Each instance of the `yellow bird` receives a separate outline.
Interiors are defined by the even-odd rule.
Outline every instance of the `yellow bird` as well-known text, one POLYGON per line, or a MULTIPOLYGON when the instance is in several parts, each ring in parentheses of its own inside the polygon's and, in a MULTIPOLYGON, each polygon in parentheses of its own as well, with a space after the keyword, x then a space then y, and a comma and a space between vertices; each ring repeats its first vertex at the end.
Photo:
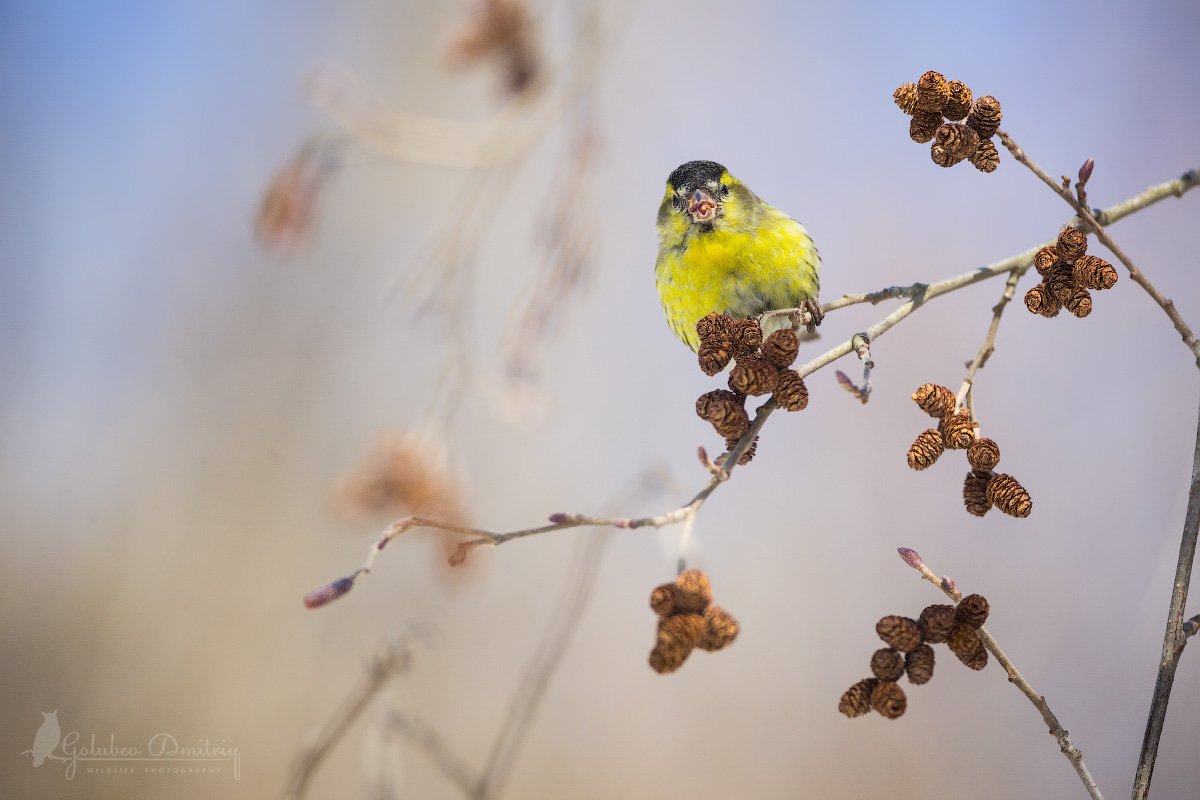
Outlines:
MULTIPOLYGON (((720 164, 710 161, 692 161, 679 166, 668 178, 666 191, 656 219, 660 243, 655 271, 658 293, 670 328, 695 352, 700 344, 694 325, 705 315, 716 310, 736 318, 756 316, 770 310, 807 307, 820 319, 818 299, 820 259, 817 249, 803 225, 762 200, 720 164)), ((764 326, 764 332, 790 324, 782 317, 764 326)))

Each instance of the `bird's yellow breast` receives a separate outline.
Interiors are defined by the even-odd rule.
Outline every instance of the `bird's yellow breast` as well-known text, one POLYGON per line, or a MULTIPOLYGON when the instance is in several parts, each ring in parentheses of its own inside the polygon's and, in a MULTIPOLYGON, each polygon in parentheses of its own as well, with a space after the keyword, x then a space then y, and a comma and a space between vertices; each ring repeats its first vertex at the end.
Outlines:
POLYGON ((737 317, 757 315, 767 310, 796 307, 806 300, 817 298, 819 287, 819 254, 803 225, 764 203, 763 212, 749 227, 718 226, 706 231, 690 225, 680 230, 660 230, 660 250, 656 267, 656 282, 665 315, 676 334, 695 351, 699 346, 694 323, 709 312, 718 311, 737 317))

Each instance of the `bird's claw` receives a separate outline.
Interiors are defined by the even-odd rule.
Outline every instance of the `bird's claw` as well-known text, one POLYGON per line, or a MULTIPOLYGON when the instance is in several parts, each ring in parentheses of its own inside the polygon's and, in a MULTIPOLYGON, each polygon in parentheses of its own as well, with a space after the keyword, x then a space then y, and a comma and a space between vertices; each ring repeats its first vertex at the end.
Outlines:
POLYGON ((805 323, 806 329, 809 334, 815 333, 816 329, 821 323, 825 315, 824 310, 819 302, 815 299, 808 299, 803 302, 801 307, 807 314, 807 319, 805 323))

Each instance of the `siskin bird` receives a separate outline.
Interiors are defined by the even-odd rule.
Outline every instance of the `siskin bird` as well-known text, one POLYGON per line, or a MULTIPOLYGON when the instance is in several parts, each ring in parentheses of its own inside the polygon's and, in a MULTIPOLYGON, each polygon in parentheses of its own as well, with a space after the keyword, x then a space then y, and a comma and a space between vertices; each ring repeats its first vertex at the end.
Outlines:
MULTIPOLYGON (((817 303, 820 265, 819 253, 804 226, 762 200, 720 164, 710 161, 692 161, 679 166, 669 177, 657 220, 659 249, 655 271, 657 288, 666 318, 672 329, 694 352, 700 343, 694 326, 699 319, 715 310, 739 319, 773 310, 808 306, 819 322, 820 308, 817 303)), ((766 332, 789 323, 782 318, 763 326, 766 332)))

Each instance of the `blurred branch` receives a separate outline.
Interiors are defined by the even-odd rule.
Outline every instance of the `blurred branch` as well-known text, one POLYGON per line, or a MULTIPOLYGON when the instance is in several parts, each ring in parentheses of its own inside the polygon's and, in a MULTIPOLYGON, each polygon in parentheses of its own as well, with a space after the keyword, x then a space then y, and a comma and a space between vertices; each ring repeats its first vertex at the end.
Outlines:
POLYGON ((283 797, 295 800, 305 797, 311 780, 317 769, 332 749, 343 737, 349 728, 362 714, 370 703, 393 678, 406 672, 411 664, 410 637, 403 637, 385 643, 373 657, 360 683, 347 696, 332 716, 304 748, 296 759, 283 797))
POLYGON ((392 710, 387 716, 385 724, 396 730, 420 748, 452 783, 466 796, 472 795, 478 782, 472 770, 460 761, 451 749, 430 724, 410 714, 392 710))
MULTIPOLYGON (((710 481, 684 505, 659 515, 638 518, 593 516, 561 513, 551 515, 550 524, 504 532, 462 526, 417 516, 406 517, 391 524, 370 549, 364 562, 350 575, 314 590, 304 597, 309 608, 319 607, 347 593, 358 577, 371 571, 379 554, 393 540, 414 528, 428 528, 475 537, 459 545, 454 558, 460 563, 474 547, 486 544, 497 546, 512 540, 578 527, 595 526, 623 529, 658 528, 691 521, 709 496, 730 477, 740 458, 750 447, 778 405, 770 399, 759 407, 747 431, 729 452, 721 466, 711 469, 710 481)), ((910 296, 909 300, 863 331, 795 369, 801 377, 805 377, 855 351, 861 336, 872 343, 932 299, 997 276, 1028 268, 1040 245, 1003 261, 931 284, 920 284, 859 295, 847 295, 824 307, 826 313, 880 296, 910 296)), ((1141 206, 1125 201, 1123 217, 1172 193, 1159 193, 1160 187, 1153 187, 1137 197, 1145 198, 1141 206)), ((804 309, 790 309, 771 313, 795 313, 798 320, 804 309)), ((1179 195, 1191 188, 1190 184, 1179 186, 1179 195)))
MULTIPOLYGON (((1083 760, 1083 753, 1074 744, 1043 696, 1036 692, 986 629, 980 626, 977 631, 979 638, 988 652, 992 654, 1006 671, 1009 682, 1015 685, 1039 711, 1050 733, 1057 741, 1063 754, 1074 767, 1090 796, 1094 800, 1103 800, 1101 793, 1083 760)), ((933 584, 957 604, 963 597, 952 579, 938 577, 925 563, 917 552, 908 548, 898 548, 903 561, 919 572, 922 578, 933 584)))
MULTIPOLYGON (((1196 364, 1200 369, 1200 341, 1192 331, 1170 299, 1166 298, 1150 281, 1118 244, 1108 235, 1106 230, 1089 208, 1070 192, 1070 179, 1064 177, 1061 183, 1056 182, 1024 152, 1022 148, 1005 131, 998 131, 1001 141, 1017 161, 1023 164, 1075 210, 1080 221, 1096 235, 1097 239, 1125 265, 1132 280, 1139 284, 1164 311, 1196 359, 1196 364)), ((1177 188, 1174 193, 1177 197, 1197 183, 1200 167, 1189 171, 1175 181, 1177 188)), ((1110 211, 1100 211, 1100 215, 1112 222, 1110 211)))
MULTIPOLYGON (((1188 501, 1160 662, 1132 792, 1133 800, 1143 800, 1148 794, 1178 664, 1186 639, 1184 616, 1200 528, 1200 415, 1198 415, 1196 440, 1188 501)), ((1161 293, 1106 231, 1096 217, 1113 220, 1109 210, 1095 214, 1087 207, 1084 189, 1095 164, 1089 159, 1080 170, 1076 196, 1071 193, 1071 180, 1065 175, 1060 183, 1055 181, 1005 132, 999 131, 1001 141, 1017 161, 1023 164, 1076 211, 1079 219, 1126 267, 1131 278, 1142 287, 1163 310, 1195 358, 1196 365, 1200 369, 1200 342, 1171 301, 1161 293)), ((1198 169, 1192 169, 1176 180, 1174 194, 1178 197, 1197 183, 1198 169)))

